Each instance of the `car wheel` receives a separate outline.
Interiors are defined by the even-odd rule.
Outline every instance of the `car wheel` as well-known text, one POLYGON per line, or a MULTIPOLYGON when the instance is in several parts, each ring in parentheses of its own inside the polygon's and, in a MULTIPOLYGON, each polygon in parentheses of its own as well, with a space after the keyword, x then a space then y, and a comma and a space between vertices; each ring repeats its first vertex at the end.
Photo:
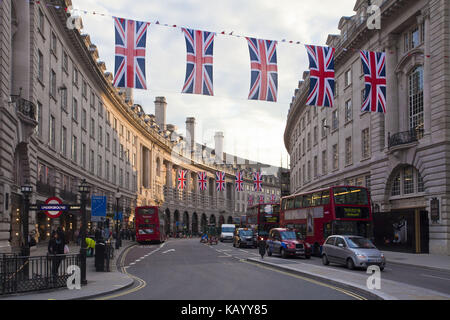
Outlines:
POLYGON ((329 265, 329 261, 326 255, 324 254, 322 257, 323 266, 324 265, 329 265))
POLYGON ((287 255, 284 249, 281 249, 280 252, 282 258, 285 259, 287 258, 287 255))
POLYGON ((353 270, 355 267, 353 260, 350 258, 348 258, 347 261, 347 267, 349 270, 353 270))

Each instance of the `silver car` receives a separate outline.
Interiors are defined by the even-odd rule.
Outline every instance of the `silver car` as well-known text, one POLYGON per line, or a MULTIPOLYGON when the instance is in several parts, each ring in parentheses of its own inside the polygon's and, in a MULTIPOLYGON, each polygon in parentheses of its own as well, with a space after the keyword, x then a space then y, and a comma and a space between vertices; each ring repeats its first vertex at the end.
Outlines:
POLYGON ((349 269, 353 269, 356 267, 361 267, 366 268, 371 265, 378 265, 381 271, 385 268, 386 260, 384 254, 377 249, 370 240, 359 236, 343 235, 345 236, 338 235, 334 235, 327 238, 322 248, 322 261, 324 265, 328 265, 330 263, 334 263, 346 265, 349 269))

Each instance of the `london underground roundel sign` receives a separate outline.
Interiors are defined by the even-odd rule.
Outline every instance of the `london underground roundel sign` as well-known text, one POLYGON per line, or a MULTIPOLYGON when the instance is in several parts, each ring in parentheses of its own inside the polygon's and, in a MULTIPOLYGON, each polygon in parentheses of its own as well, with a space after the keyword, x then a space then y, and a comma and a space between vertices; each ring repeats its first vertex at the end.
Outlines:
POLYGON ((56 197, 51 197, 46 200, 44 206, 41 206, 41 209, 44 209, 46 215, 50 218, 58 218, 62 213, 64 209, 62 204, 62 200, 56 197))

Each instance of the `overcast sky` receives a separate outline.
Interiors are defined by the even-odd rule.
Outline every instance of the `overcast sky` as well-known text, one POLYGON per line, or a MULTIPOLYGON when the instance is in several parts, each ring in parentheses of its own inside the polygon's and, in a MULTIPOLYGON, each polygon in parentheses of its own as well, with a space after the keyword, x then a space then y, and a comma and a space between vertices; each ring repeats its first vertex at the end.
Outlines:
MULTIPOLYGON (((135 103, 141 103, 147 113, 154 114, 154 101, 156 96, 165 96, 168 102, 167 122, 176 125, 180 133, 185 133, 185 122, 187 117, 196 117, 196 141, 214 148, 214 132, 224 131, 224 151, 245 158, 277 166, 283 161, 283 168, 287 165, 287 156, 283 136, 290 102, 304 71, 308 69, 308 58, 303 43, 325 45, 328 34, 336 34, 339 20, 343 16, 352 16, 356 0, 322 0, 318 1, 302 0, 139 0, 72 0, 74 8, 142 21, 166 23, 190 28, 218 32, 214 44, 214 97, 185 94, 181 94, 186 72, 186 50, 184 37, 179 28, 170 28, 151 24, 148 30, 147 41, 146 74, 148 90, 134 90, 135 103), (247 100, 250 84, 250 63, 247 39, 221 35, 220 31, 246 36, 280 41, 277 48, 278 70, 278 103, 247 100), (300 41, 301 45, 281 43, 282 39, 300 41)), ((114 26, 112 18, 82 13, 84 33, 89 33, 92 43, 97 45, 101 60, 105 61, 108 71, 114 73, 114 26)))

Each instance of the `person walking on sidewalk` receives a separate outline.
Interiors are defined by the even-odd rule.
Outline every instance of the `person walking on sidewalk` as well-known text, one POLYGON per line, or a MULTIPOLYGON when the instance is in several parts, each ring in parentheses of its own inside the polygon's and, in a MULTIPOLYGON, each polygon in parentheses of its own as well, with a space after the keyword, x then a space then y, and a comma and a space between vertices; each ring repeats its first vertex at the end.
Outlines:
POLYGON ((53 231, 52 234, 51 240, 49 242, 48 247, 48 251, 49 259, 52 263, 52 276, 55 277, 58 275, 58 271, 61 261, 61 257, 57 255, 64 254, 64 245, 63 240, 60 239, 60 235, 57 231, 53 231))
POLYGON ((259 250, 260 256, 261 254, 261 259, 263 259, 265 254, 266 254, 266 242, 264 240, 260 240, 258 244, 259 250))

